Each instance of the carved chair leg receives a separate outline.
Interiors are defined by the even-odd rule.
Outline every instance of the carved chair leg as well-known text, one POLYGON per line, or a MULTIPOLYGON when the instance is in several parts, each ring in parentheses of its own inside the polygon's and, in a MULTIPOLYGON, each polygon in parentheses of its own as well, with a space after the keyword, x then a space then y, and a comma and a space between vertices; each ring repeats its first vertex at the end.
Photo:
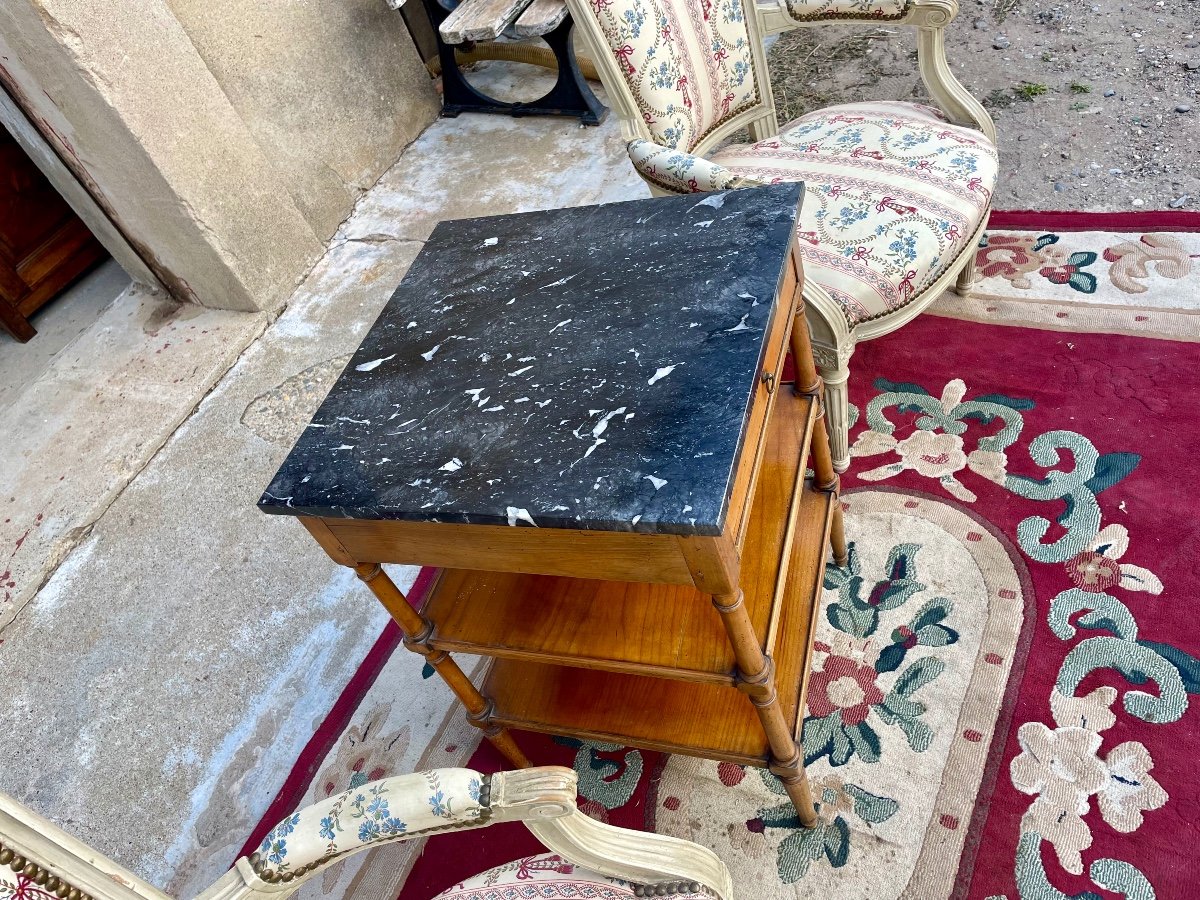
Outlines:
POLYGON ((977 265, 979 244, 985 234, 990 214, 990 210, 984 217, 972 239, 971 247, 966 252, 967 258, 965 266, 959 271, 954 292, 963 297, 969 297, 974 287, 978 282, 977 265))
POLYGON ((835 368, 821 367, 819 371, 823 382, 824 410, 834 470, 839 473, 845 472, 850 463, 848 430, 849 426, 848 379, 849 371, 847 363, 835 368))
POLYGON ((506 730, 490 721, 495 709, 492 701, 482 695, 458 665, 446 652, 435 649, 428 642, 433 630, 432 624, 409 605, 405 597, 379 564, 366 563, 354 566, 355 572, 392 616, 404 633, 403 643, 410 650, 422 656, 448 685, 466 708, 468 721, 481 729, 501 753, 517 768, 528 768, 532 765, 506 730))
POLYGON ((959 272, 954 290, 959 296, 969 297, 978 280, 976 263, 977 253, 973 247, 968 253, 969 258, 966 264, 959 272))
MULTIPOLYGON (((815 362, 815 368, 824 384, 824 409, 827 430, 835 470, 840 473, 847 469, 850 461, 848 432, 849 428, 847 384, 849 376, 849 363, 855 347, 854 334, 847 329, 844 321, 831 322, 821 306, 806 299, 801 300, 799 316, 803 314, 805 327, 803 337, 806 348, 806 358, 815 362)), ((793 325, 793 358, 797 360, 798 374, 800 354, 795 348, 799 330, 793 325)), ((803 379, 797 376, 797 391, 801 389, 803 379)))

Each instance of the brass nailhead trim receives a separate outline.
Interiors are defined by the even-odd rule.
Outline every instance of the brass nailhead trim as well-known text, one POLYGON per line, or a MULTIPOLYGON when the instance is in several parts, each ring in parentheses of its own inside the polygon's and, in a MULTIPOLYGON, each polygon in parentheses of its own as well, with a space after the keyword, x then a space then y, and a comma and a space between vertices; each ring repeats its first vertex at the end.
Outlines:
POLYGON ((17 875, 27 879, 47 893, 55 894, 65 900, 95 900, 91 896, 72 886, 45 867, 33 862, 0 841, 0 864, 8 867, 17 875))
POLYGON ((712 895, 712 891, 705 886, 701 886, 697 881, 687 882, 681 880, 676 882, 666 882, 652 885, 646 884, 636 884, 632 885, 635 897, 662 897, 686 893, 712 895))

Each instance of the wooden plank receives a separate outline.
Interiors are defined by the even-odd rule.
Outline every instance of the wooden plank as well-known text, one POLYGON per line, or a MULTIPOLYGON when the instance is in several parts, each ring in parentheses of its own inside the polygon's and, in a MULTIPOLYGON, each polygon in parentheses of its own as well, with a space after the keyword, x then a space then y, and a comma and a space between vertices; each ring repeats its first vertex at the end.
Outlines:
POLYGON ((514 29, 518 35, 529 37, 539 37, 552 31, 564 21, 568 13, 567 7, 564 0, 533 0, 516 21, 514 29))
POLYGON ((455 569, 481 569, 497 572, 513 572, 625 581, 691 584, 691 576, 674 535, 394 521, 324 518, 320 519, 350 556, 361 561, 434 566, 455 569))
POLYGON ((361 562, 353 557, 330 530, 323 519, 305 516, 298 519, 332 560, 344 566, 354 567, 361 562))
POLYGON ((405 0, 390 0, 393 9, 399 9, 410 35, 420 54, 422 59, 427 65, 438 58, 437 36, 435 27, 424 4, 420 2, 405 3, 405 0))
POLYGON ((700 684, 634 675, 598 672, 498 658, 494 664, 481 691, 496 703, 491 721, 509 727, 656 750, 682 753, 750 765, 765 766, 770 751, 756 712, 748 697, 736 688, 710 684, 700 684))
POLYGON ((531 0, 465 0, 452 11, 438 28, 446 44, 456 45, 471 41, 481 41, 494 40, 518 18, 531 0))
POLYGON ((783 663, 776 671, 780 684, 796 682, 800 689, 794 707, 785 707, 785 714, 794 725, 794 737, 800 746, 808 682, 812 661, 812 654, 829 545, 835 510, 840 511, 840 501, 835 494, 813 491, 811 479, 805 489, 820 496, 825 504, 824 524, 819 545, 814 533, 805 534, 793 548, 790 582, 802 596, 808 585, 813 599, 810 609, 802 609, 799 604, 784 603, 779 622, 778 633, 785 635, 786 652, 779 656, 783 663), (807 553, 799 544, 807 545, 807 553))
MULTIPOLYGON (((782 553, 789 561, 789 565, 780 567, 774 593, 776 598, 783 597, 787 587, 787 581, 792 575, 791 566, 797 562, 794 550, 798 533, 803 541, 815 541, 813 524, 806 515, 805 502, 809 492, 809 485, 804 477, 808 459, 808 454, 816 424, 817 407, 814 398, 806 395, 796 395, 789 387, 777 406, 776 416, 780 414, 778 408, 799 400, 811 413, 803 421, 799 437, 801 447, 798 464, 800 477, 795 480, 782 543, 782 553)), ((764 652, 771 655, 776 642, 782 612, 785 604, 781 602, 774 602, 764 645, 764 652)), ((814 544, 817 564, 824 561, 824 542, 818 550, 814 544)), ((819 588, 814 588, 814 597, 819 595, 819 588)))
MULTIPOLYGON (((719 616, 707 595, 691 585, 656 585, 459 570, 446 572, 426 601, 424 613, 436 626, 430 644, 441 649, 733 685, 735 672, 734 656, 719 616)), ((775 409, 742 558, 740 583, 760 647, 765 646, 776 595, 784 596, 778 582, 787 576, 783 561, 791 502, 803 470, 807 440, 815 413, 811 399, 786 392, 775 409)), ((799 527, 814 535, 820 531, 823 501, 813 495, 811 506, 796 510, 799 527)))

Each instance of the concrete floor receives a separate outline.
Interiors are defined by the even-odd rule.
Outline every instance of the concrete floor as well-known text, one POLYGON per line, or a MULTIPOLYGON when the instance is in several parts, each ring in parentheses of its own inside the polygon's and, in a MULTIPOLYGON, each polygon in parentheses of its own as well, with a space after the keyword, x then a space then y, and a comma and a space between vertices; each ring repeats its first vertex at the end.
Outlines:
POLYGON ((60 347, 24 374, 0 345, 0 381, 12 381, 0 405, 4 465, 0 472, 0 569, 6 569, 0 612, 0 788, 176 896, 190 897, 223 872, 276 793, 294 760, 379 633, 385 616, 350 574, 324 558, 298 523, 257 513, 254 504, 294 439, 440 219, 635 198, 649 193, 631 173, 615 121, 587 130, 567 120, 468 116, 434 123, 365 197, 278 318, 182 307, 133 289, 125 291, 60 347))
POLYGON ((61 353, 99 320, 105 310, 124 292, 133 285, 131 280, 115 261, 108 259, 90 271, 35 314, 32 322, 38 333, 34 339, 24 344, 18 342, 5 332, 0 331, 0 410, 7 406, 49 370, 61 353))

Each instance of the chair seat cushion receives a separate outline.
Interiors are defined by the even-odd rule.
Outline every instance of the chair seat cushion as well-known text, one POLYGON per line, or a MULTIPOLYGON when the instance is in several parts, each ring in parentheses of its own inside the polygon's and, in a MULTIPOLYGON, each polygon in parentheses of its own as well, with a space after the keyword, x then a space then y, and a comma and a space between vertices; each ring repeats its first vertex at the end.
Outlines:
MULTIPOLYGON (((555 854, 545 853, 513 861, 479 874, 437 895, 433 900, 561 900, 629 900, 635 896, 632 886, 622 880, 609 878, 565 861, 555 854)), ((668 894, 674 900, 712 900, 711 896, 698 892, 668 894)))
POLYGON ((767 183, 802 180, 807 184, 798 228, 807 279, 824 287, 841 306, 851 327, 889 313, 914 301, 973 243, 972 239, 987 212, 998 175, 996 147, 978 131, 949 124, 938 110, 910 103, 858 103, 830 107, 803 116, 785 126, 777 137, 751 144, 729 146, 711 155, 710 159, 740 177, 767 183))

